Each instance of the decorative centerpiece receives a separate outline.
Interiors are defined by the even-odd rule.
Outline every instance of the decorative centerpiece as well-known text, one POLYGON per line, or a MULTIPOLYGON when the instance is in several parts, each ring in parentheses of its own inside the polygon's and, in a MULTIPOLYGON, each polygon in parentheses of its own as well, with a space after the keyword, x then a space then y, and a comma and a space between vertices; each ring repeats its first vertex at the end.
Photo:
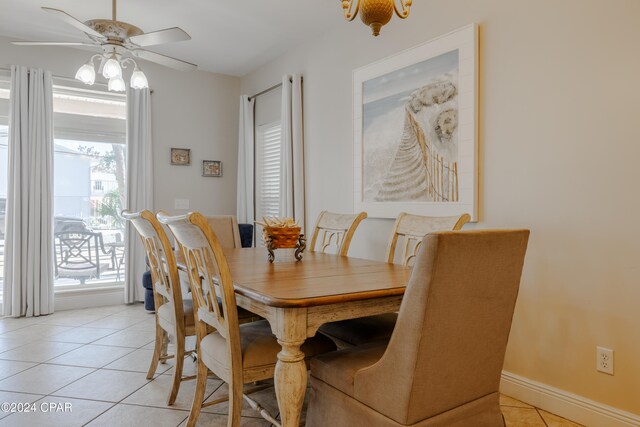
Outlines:
POLYGON ((263 227, 263 239, 268 251, 268 256, 269 262, 273 263, 275 259, 275 249, 295 249, 295 257, 297 261, 302 261, 302 253, 306 247, 306 240, 303 234, 300 233, 301 227, 291 218, 263 217, 261 221, 255 222, 263 227))

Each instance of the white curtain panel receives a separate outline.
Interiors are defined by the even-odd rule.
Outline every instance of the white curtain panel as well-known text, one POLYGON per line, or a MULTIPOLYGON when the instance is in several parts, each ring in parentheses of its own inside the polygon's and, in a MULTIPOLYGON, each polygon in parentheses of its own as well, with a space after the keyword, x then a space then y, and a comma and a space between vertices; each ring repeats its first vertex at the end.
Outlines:
POLYGON ((255 105, 255 99, 250 99, 247 95, 242 95, 240 101, 239 126, 238 165, 237 186, 237 218, 239 223, 246 223, 253 224, 255 219, 254 198, 254 155, 255 123, 254 119, 255 105))
MULTIPOLYGON (((127 95, 127 155, 126 208, 131 211, 135 212, 147 209, 153 211, 153 165, 152 150, 150 89, 129 89, 127 95)), ((128 222, 125 233, 125 263, 126 267, 125 288, 125 304, 143 300, 142 275, 146 270, 145 253, 141 241, 132 224, 128 222)))
POLYGON ((281 193, 281 215, 292 217, 306 230, 305 217, 305 197, 304 164, 303 121, 303 109, 302 76, 296 74, 283 76, 282 85, 282 110, 281 114, 282 128, 282 147, 281 154, 282 158, 281 193))
POLYGON ((9 121, 8 178, 6 220, 4 295, 4 315, 13 317, 51 314, 54 310, 53 225, 53 134, 52 77, 50 72, 39 69, 28 69, 22 66, 11 66, 10 117, 9 121))

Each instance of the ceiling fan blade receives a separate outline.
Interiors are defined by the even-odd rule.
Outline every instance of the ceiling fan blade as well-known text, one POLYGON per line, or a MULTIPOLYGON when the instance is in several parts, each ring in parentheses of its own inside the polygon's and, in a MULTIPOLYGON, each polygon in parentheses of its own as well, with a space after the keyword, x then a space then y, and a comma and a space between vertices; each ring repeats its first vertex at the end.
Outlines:
POLYGON ((137 45, 142 47, 189 40, 192 39, 187 32, 178 27, 175 27, 147 33, 131 37, 129 41, 137 45))
POLYGON ((91 36, 101 39, 105 39, 105 37, 101 34, 70 15, 63 11, 62 10, 45 7, 42 7, 43 10, 54 15, 58 18, 70 25, 71 25, 91 36))
POLYGON ((192 71, 196 69, 197 65, 184 61, 150 51, 139 49, 137 49, 132 51, 133 54, 139 58, 157 63, 161 65, 176 69, 182 71, 192 71))
POLYGON ((96 46, 96 44, 87 42, 61 42, 39 41, 14 41, 10 42, 14 45, 29 46, 96 46))

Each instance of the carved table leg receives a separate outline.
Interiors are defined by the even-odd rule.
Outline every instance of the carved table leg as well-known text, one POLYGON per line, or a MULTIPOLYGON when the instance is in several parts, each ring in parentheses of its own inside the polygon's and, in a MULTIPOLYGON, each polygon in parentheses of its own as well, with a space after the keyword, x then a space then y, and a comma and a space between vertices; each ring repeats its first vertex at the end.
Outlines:
POLYGON ((306 365, 304 362, 304 354, 300 350, 300 346, 303 342, 295 343, 297 344, 279 342, 282 346, 282 350, 278 355, 278 360, 275 370, 275 388, 283 427, 298 427, 299 421, 302 410, 306 389, 307 378, 306 365))
POLYGON ((298 427, 303 406, 307 383, 307 369, 304 361, 305 355, 300 349, 306 338, 306 310, 293 309, 284 310, 278 317, 277 337, 282 349, 279 353, 274 376, 274 383, 281 419, 282 427, 298 427))

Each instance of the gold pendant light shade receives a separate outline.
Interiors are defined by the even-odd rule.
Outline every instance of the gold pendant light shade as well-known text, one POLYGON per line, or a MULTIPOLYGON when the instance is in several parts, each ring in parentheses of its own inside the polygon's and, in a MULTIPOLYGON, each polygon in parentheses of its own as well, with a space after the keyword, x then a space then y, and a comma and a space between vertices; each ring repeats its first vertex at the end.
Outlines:
POLYGON ((371 28, 374 36, 378 36, 382 27, 390 21, 394 12, 402 19, 409 17, 410 8, 412 4, 412 0, 397 0, 401 3, 399 8, 395 0, 342 0, 342 6, 344 11, 345 19, 351 22, 360 12, 360 16, 363 23, 371 28))

